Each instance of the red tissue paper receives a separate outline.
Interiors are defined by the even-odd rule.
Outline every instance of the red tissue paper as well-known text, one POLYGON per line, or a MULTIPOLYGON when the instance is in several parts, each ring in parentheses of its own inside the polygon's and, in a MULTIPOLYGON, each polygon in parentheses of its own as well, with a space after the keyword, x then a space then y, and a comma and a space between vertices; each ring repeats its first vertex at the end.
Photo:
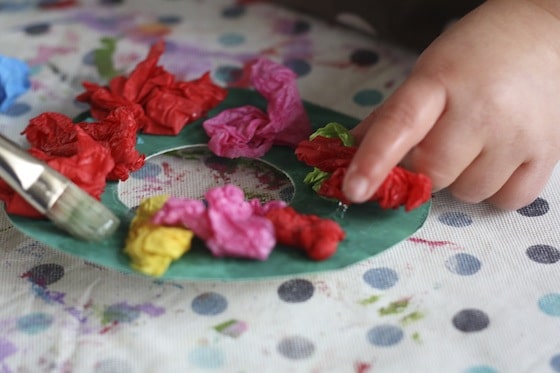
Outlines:
POLYGON ((32 119, 23 132, 32 147, 52 156, 66 157, 76 152, 79 128, 89 135, 92 139, 108 149, 114 161, 114 166, 107 176, 106 180, 125 180, 129 178, 129 173, 137 170, 145 164, 145 155, 139 153, 135 148, 138 125, 134 111, 129 107, 119 107, 99 122, 91 123, 86 122, 74 124, 70 118, 62 114, 50 112, 44 113, 32 119))
POLYGON ((165 48, 164 40, 160 40, 152 46, 146 59, 138 64, 128 77, 120 76, 113 78, 106 87, 90 82, 83 82, 86 91, 76 97, 79 102, 89 103, 91 115, 98 120, 103 120, 113 110, 122 106, 132 106, 137 113, 141 131, 148 134, 163 135, 177 135, 184 126, 200 118, 224 99, 227 93, 225 89, 213 83, 208 72, 199 78, 191 81, 176 81, 173 75, 157 64, 165 48))
POLYGON ((324 260, 334 255, 337 249, 339 242, 345 238, 345 233, 341 227, 333 220, 321 218, 311 214, 307 215, 299 213, 291 207, 287 207, 271 209, 265 216, 273 223, 277 242, 286 245, 301 248, 307 255, 310 258, 317 261, 324 260))
MULTIPOLYGON (((66 144, 59 154, 50 154, 37 148, 29 148, 29 153, 33 156, 44 161, 50 166, 65 176, 95 198, 99 199, 106 185, 106 177, 113 168, 115 164, 108 148, 95 140, 80 127, 76 127, 74 135, 74 141, 66 144)), ((5 201, 5 208, 8 213, 27 217, 38 218, 43 216, 30 205, 5 182, 0 179, 0 200, 5 201)))
MULTIPOLYGON (((71 118, 59 113, 47 112, 33 118, 23 132, 31 146, 28 152, 33 156, 44 161, 50 166, 65 176, 93 197, 99 199, 105 188, 107 180, 126 180, 131 172, 141 168, 145 161, 145 155, 141 154, 135 149, 138 126, 134 111, 129 107, 121 107, 110 113, 104 120, 94 123, 73 123, 71 118)), ((6 203, 6 211, 11 214, 37 218, 43 216, 31 206, 7 184, 0 180, 0 199, 6 203)))
MULTIPOLYGON (((342 193, 342 184, 346 170, 357 148, 345 146, 339 138, 329 138, 322 136, 317 136, 312 140, 303 140, 297 147, 295 153, 299 160, 331 175, 320 185, 318 193, 324 197, 336 199, 346 204, 351 204, 342 193)), ((384 209, 394 209, 404 206, 406 211, 410 211, 420 206, 431 198, 431 192, 432 186, 431 181, 426 175, 414 173, 400 167, 395 166, 369 201, 375 201, 384 209)))

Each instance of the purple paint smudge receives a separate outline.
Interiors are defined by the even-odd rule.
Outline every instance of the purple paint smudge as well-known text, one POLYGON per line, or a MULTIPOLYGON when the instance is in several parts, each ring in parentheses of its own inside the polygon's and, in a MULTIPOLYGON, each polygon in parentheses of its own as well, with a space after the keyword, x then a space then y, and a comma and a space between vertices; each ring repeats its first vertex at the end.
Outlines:
POLYGON ((17 350, 16 346, 9 341, 5 339, 0 337, 0 361, 1 361, 17 352, 17 350))
POLYGON ((136 306, 136 309, 148 315, 153 317, 157 317, 165 313, 165 309, 163 307, 159 307, 150 303, 144 303, 144 304, 136 306))
POLYGON ((49 304, 55 303, 64 304, 64 298, 66 294, 61 292, 47 290, 46 288, 35 284, 32 284, 32 291, 40 298, 49 304))

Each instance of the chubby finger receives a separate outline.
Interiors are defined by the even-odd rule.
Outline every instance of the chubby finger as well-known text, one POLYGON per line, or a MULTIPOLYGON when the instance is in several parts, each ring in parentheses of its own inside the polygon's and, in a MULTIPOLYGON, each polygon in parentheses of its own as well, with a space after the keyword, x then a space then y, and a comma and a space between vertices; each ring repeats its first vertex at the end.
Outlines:
MULTIPOLYGON (((482 153, 486 138, 483 132, 474 129, 473 123, 465 122, 464 118, 456 117, 458 115, 447 110, 438 120, 434 126, 420 143, 412 148, 402 160, 401 165, 414 172, 425 174, 432 180, 433 190, 437 191, 454 184, 459 177, 463 178, 467 169, 469 174, 473 174, 479 169, 476 164, 480 162, 487 166, 501 158, 494 153, 482 153), (489 154, 493 157, 486 158, 489 154)), ((520 162, 509 170, 510 174, 520 162)))
POLYGON ((512 176, 522 162, 515 159, 515 155, 507 154, 496 154, 496 152, 487 151, 483 151, 460 175, 448 188, 452 195, 456 198, 467 203, 479 203, 495 195, 506 183, 512 176))
POLYGON ((380 185, 390 171, 403 157, 410 149, 421 141, 434 125, 445 109, 446 101, 446 93, 444 87, 435 80, 419 76, 412 76, 398 88, 376 112, 365 119, 359 126, 356 131, 359 142, 359 147, 347 171, 342 188, 344 194, 351 201, 357 203, 364 202, 370 198, 380 185))
POLYGON ((491 204, 499 208, 506 210, 513 210, 521 208, 531 203, 537 198, 544 188, 552 172, 554 165, 547 162, 532 161, 525 163, 518 168, 516 170, 498 192, 486 200, 491 204))

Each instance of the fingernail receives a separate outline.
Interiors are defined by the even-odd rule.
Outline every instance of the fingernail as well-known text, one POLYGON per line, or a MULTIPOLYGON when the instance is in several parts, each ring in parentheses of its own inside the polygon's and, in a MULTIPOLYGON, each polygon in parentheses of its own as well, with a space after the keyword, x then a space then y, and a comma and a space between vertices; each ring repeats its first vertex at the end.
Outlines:
POLYGON ((343 191, 347 198, 348 198, 352 201, 359 202, 366 200, 369 196, 368 194, 369 190, 369 180, 365 177, 356 173, 355 175, 349 175, 349 176, 343 187, 343 191))

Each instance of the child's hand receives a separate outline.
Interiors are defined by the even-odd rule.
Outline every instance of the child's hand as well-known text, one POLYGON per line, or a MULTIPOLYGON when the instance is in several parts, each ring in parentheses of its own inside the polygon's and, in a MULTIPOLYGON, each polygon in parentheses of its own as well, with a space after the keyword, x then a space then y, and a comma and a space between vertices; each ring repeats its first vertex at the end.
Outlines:
POLYGON ((453 196, 466 202, 475 203, 485 200, 501 208, 515 209, 532 202, 542 190, 560 156, 560 2, 555 0, 490 0, 458 22, 427 48, 421 56, 407 81, 380 107, 364 120, 353 132, 361 143, 346 176, 342 191, 354 202, 363 202, 374 193, 392 167, 402 160, 404 166, 414 171, 424 173, 432 179, 436 190, 448 187, 453 196))

